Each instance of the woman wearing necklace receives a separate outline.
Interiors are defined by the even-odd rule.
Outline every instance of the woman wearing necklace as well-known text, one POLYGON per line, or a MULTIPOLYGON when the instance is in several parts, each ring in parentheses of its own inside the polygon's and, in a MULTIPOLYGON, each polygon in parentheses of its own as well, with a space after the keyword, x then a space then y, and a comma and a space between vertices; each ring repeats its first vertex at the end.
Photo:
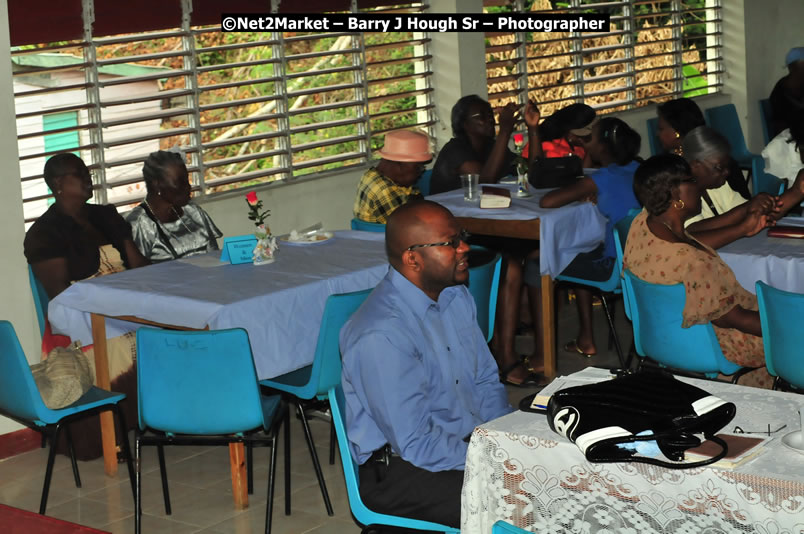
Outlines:
POLYGON ((206 212, 190 200, 191 189, 186 166, 183 157, 177 152, 159 151, 150 154, 144 163, 143 172, 147 190, 147 195, 143 202, 129 213, 127 219, 132 228, 134 241, 141 253, 154 263, 199 254, 218 249, 217 239, 223 235, 206 212))
POLYGON ((743 236, 740 226, 752 211, 767 216, 774 221, 804 200, 804 183, 801 179, 779 197, 761 193, 747 201, 731 189, 726 181, 730 151, 729 144, 723 136, 711 128, 702 126, 692 130, 686 135, 682 144, 685 158, 689 164, 702 196, 701 212, 687 220, 687 230, 699 240, 716 249, 721 247, 743 236))
MULTIPOLYGON (((683 140, 689 132, 700 126, 706 126, 704 115, 694 100, 687 98, 680 98, 660 104, 657 108, 658 121, 657 126, 657 137, 664 150, 668 153, 684 156, 683 140)), ((738 165, 731 157, 727 155, 724 166, 727 170, 726 180, 731 190, 747 201, 751 197, 747 183, 738 165)))
MULTIPOLYGON (((743 376, 740 380, 740 384, 771 388, 772 380, 765 369, 764 352, 756 297, 740 286, 731 270, 711 247, 697 239, 685 230, 685 222, 701 211, 701 197, 699 187, 689 165, 680 157, 673 155, 659 155, 649 159, 638 168, 634 177, 634 191, 645 209, 634 220, 628 235, 624 253, 624 267, 646 282, 666 285, 684 283, 686 295, 682 327, 711 322, 724 355, 729 360, 741 366, 760 368, 743 376)), ((768 216, 753 210, 737 225, 743 236, 753 236, 769 224, 768 216)))

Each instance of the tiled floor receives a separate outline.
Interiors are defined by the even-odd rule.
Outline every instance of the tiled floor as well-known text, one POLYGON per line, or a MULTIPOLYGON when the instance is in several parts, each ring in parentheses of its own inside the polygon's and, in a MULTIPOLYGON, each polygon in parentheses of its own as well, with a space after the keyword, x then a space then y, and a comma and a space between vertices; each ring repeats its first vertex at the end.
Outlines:
MULTIPOLYGON (((264 530, 269 448, 255 448, 255 493, 250 496, 250 508, 244 511, 235 510, 233 506, 227 447, 166 447, 166 455, 173 513, 169 517, 164 514, 158 465, 154 448, 146 447, 143 455, 144 533, 256 533, 264 530)), ((335 512, 334 518, 327 516, 314 474, 299 422, 294 417, 291 421, 292 439, 291 476, 291 516, 284 516, 283 447, 280 442, 272 531, 278 534, 324 533, 333 534, 361 532, 350 516, 340 461, 337 457, 335 465, 328 465, 329 424, 320 420, 312 420, 311 425, 335 512)), ((79 463, 83 489, 75 488, 68 458, 57 456, 47 509, 48 515, 115 533, 130 533, 134 531, 133 501, 126 471, 123 465, 116 478, 105 477, 101 460, 79 463)), ((0 503, 37 512, 46 461, 46 449, 39 449, 0 462, 0 503)), ((601 354, 591 360, 559 352, 558 365, 560 374, 568 374, 591 364, 606 367, 616 366, 617 359, 615 351, 605 351, 607 332, 605 318, 599 305, 595 310, 596 337, 601 354)), ((576 318, 574 306, 563 305, 558 314, 558 347, 576 335, 576 318)), ((617 310, 617 328, 625 351, 630 346, 631 334, 620 304, 617 310)), ((536 390, 509 387, 509 395, 514 406, 526 395, 536 390)), ((532 338, 522 337, 517 340, 518 349, 523 352, 531 350, 532 338)))

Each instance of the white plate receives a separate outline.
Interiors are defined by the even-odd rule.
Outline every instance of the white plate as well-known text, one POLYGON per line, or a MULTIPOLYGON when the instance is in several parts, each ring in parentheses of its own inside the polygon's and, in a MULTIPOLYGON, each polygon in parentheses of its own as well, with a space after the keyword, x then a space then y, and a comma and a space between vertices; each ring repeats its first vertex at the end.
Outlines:
POLYGON ((308 238, 304 240, 294 241, 289 240, 289 233, 278 238, 281 243, 289 245, 314 245, 323 243, 331 240, 334 236, 333 232, 321 231, 306 237, 308 238))
POLYGON ((789 433, 782 437, 782 444, 791 449, 797 452, 804 454, 804 431, 800 430, 789 433))

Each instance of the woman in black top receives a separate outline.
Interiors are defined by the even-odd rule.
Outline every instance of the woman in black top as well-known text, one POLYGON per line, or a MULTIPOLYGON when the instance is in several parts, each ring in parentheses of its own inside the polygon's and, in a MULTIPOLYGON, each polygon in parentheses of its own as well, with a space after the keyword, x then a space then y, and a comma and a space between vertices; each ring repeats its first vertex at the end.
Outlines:
POLYGON ((512 172, 515 155, 508 148, 509 139, 513 131, 516 119, 517 104, 509 103, 499 113, 499 135, 495 136, 494 114, 489 103, 476 95, 469 95, 461 98, 452 108, 451 117, 453 137, 440 151, 433 168, 431 183, 431 195, 461 188, 460 174, 480 174, 480 183, 495 183, 502 177, 512 172))
POLYGON ((123 262, 116 270, 144 265, 149 263, 139 252, 133 242, 131 228, 112 205, 101 206, 87 203, 92 196, 92 183, 89 171, 83 161, 73 153, 62 153, 54 156, 47 161, 44 171, 44 179, 54 196, 55 202, 30 228, 24 240, 24 252, 28 262, 50 298, 54 298, 73 282, 87 278, 97 274, 101 266, 102 254, 105 262, 120 263, 117 258, 109 259, 105 251, 115 254, 110 250, 100 251, 104 245, 112 245, 123 262))

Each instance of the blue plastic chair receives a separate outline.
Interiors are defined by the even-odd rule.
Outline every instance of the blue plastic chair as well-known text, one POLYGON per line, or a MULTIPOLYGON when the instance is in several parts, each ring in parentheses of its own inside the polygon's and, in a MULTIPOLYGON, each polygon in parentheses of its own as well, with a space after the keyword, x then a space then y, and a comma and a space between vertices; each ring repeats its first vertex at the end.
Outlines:
POLYGON ((39 513, 45 515, 56 450, 56 446, 61 430, 65 430, 69 447, 74 478, 77 487, 81 488, 81 483, 72 443, 69 424, 75 420, 108 410, 113 410, 120 425, 123 451, 127 464, 131 481, 132 494, 134 494, 134 473, 123 414, 118 405, 126 396, 123 394, 110 392, 93 387, 72 405, 59 409, 50 409, 44 404, 12 324, 2 319, 0 323, 0 349, 2 353, 0 360, 0 413, 49 436, 50 445, 39 513))
MULTIPOLYGON (((474 299, 476 306, 478 323, 488 343, 493 336, 502 257, 498 252, 491 261, 469 269, 469 281, 468 288, 474 299)), ((490 251, 482 247, 472 246, 473 251, 490 251)))
MULTIPOLYGON (((215 445, 239 442, 270 444, 271 451, 265 531, 270 534, 277 453, 277 437, 279 428, 285 419, 280 395, 265 396, 260 394, 247 332, 242 329, 211 331, 172 331, 144 327, 137 330, 137 359, 138 425, 135 433, 136 479, 135 533, 141 532, 141 445, 157 445, 166 514, 171 514, 163 445, 215 445)), ((289 469, 288 431, 286 427, 285 437, 286 495, 286 513, 289 513, 289 469)))
POLYGON ((385 224, 380 223, 376 223, 364 221, 356 218, 351 219, 351 229, 356 230, 372 232, 385 232, 385 224))
MULTIPOLYGON (((372 288, 350 293, 330 295, 326 302, 318 337, 313 363, 299 369, 274 378, 260 381, 261 386, 280 391, 290 398, 290 402, 295 404, 301 420, 315 471, 328 514, 334 515, 307 418, 303 408, 303 402, 316 398, 325 399, 329 389, 341 381, 341 368, 339 342, 340 329, 371 293, 372 288)), ((330 445, 330 463, 334 463, 334 430, 330 445)))
MULTIPOLYGON (((642 211, 638 209, 631 209, 626 217, 615 223, 613 231, 616 253, 616 268, 620 274, 623 269, 623 260, 625 245, 630 228, 635 217, 642 211)), ((621 283, 621 289, 624 295, 623 299, 626 316, 630 321, 631 318, 630 305, 629 300, 625 294, 626 290, 625 286, 621 283)))
POLYGON ((770 125, 772 118, 772 110, 770 104, 769 99, 759 99, 760 114, 762 126, 764 142, 764 146, 768 144, 772 138, 771 134, 770 125))
POLYGON ((432 173, 432 169, 426 169, 419 178, 416 184, 422 195, 425 197, 430 195, 430 188, 432 173))
POLYGON ((663 153, 664 151, 663 147, 662 147, 658 137, 658 118, 652 118, 647 120, 648 139, 651 152, 651 155, 657 155, 663 153))
POLYGON ((682 314, 685 303, 685 289, 683 284, 664 285, 645 282, 626 269, 624 279, 625 291, 630 304, 635 346, 638 354, 644 358, 649 358, 675 372, 702 374, 711 379, 717 378, 718 373, 729 376, 733 375, 732 382, 736 383, 740 376, 749 370, 727 360, 723 354, 711 323, 682 328, 682 314))
POLYGON ((772 174, 764 172, 764 159, 761 157, 755 157, 752 163, 752 177, 753 183, 752 187, 754 196, 763 192, 772 195, 778 195, 784 192, 788 183, 772 174))
POLYGON ((388 526, 419 530, 423 530, 457 534, 459 530, 442 525, 425 521, 378 513, 367 508, 360 497, 358 467, 351 455, 351 450, 345 425, 345 402, 342 387, 338 384, 329 390, 328 395, 342 462, 350 508, 353 516, 358 523, 364 526, 363 530, 364 534, 374 526, 388 526))
POLYGON ((28 267, 30 284, 40 330, 40 336, 44 336, 49 298, 45 290, 40 281, 36 278, 29 263, 28 267))
POLYGON ((529 534, 528 531, 515 526, 502 520, 498 520, 492 527, 492 534, 529 534))
MULTIPOLYGON (((621 272, 622 261, 615 261, 610 278, 604 281, 599 281, 589 280, 567 276, 559 275, 554 278, 558 281, 572 283, 585 286, 599 290, 601 300, 607 319, 610 333, 616 349, 621 367, 626 368, 628 363, 622 351, 616 331, 614 323, 612 311, 610 308, 607 295, 618 295, 622 294, 621 272)), ((627 216, 617 223, 623 222, 623 228, 630 228, 631 221, 640 212, 632 209, 627 216)), ((616 233, 615 234, 615 241, 619 240, 616 233)), ((627 237, 627 229, 625 234, 627 237)))
POLYGON ((725 105, 709 108, 705 112, 707 122, 711 127, 719 132, 728 140, 731 147, 731 155, 742 169, 752 169, 753 158, 760 157, 750 152, 747 147, 736 108, 733 104, 727 104, 725 105))
POLYGON ((804 313, 804 294, 792 293, 774 288, 760 281, 756 281, 756 287, 767 371, 775 378, 774 389, 779 388, 780 380, 804 390, 804 366, 801 361, 801 348, 804 344, 804 329, 791 327, 790 318, 801 318, 804 313))

